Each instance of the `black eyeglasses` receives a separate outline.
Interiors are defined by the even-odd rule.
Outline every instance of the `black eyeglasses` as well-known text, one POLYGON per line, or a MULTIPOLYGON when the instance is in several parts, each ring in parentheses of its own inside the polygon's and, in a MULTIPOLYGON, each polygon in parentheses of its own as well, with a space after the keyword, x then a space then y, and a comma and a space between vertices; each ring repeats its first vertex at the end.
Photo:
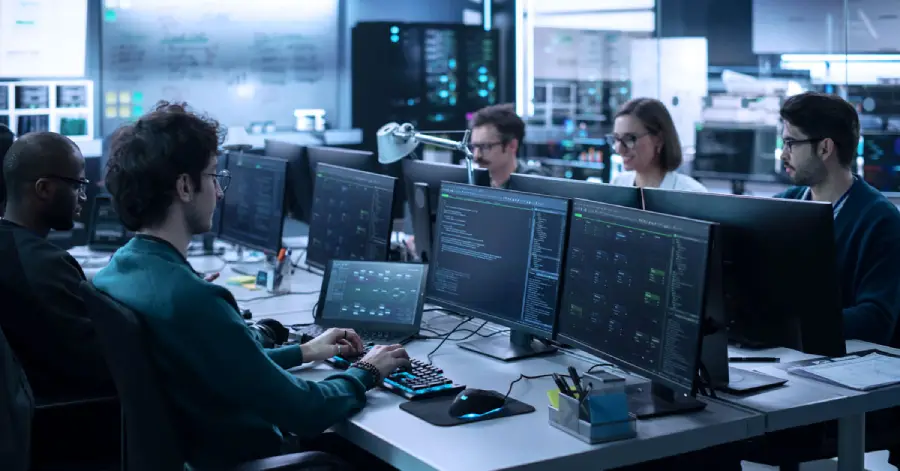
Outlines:
POLYGON ((505 143, 502 141, 494 141, 496 142, 478 143, 469 143, 468 146, 469 150, 474 153, 476 150, 480 150, 482 153, 489 152, 493 148, 500 145, 502 145, 505 143))
POLYGON ((83 178, 79 179, 72 178, 55 175, 46 175, 40 178, 45 178, 54 179, 68 183, 71 187, 79 192, 81 196, 86 196, 86 189, 90 182, 89 180, 83 178))
POLYGON ((214 179, 219 188, 224 192, 230 184, 231 178, 231 173, 227 170, 223 170, 216 173, 208 173, 204 175, 209 176, 216 178, 214 179))
POLYGON ((812 138, 810 139, 799 139, 801 140, 785 139, 783 142, 783 149, 791 153, 794 145, 810 143, 810 144, 817 143, 825 138, 812 138))
POLYGON ((637 141, 645 136, 653 134, 649 131, 644 133, 638 134, 627 133, 620 135, 613 133, 607 134, 606 139, 610 147, 615 147, 616 142, 620 142, 628 149, 633 149, 637 141))

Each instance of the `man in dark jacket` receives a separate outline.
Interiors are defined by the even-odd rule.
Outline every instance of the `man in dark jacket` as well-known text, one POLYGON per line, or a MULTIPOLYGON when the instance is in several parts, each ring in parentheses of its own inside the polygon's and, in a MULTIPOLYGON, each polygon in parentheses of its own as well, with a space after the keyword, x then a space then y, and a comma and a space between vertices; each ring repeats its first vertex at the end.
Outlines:
POLYGON ((113 386, 83 303, 78 294, 78 286, 85 276, 74 258, 48 241, 47 236, 50 230, 70 230, 74 225, 74 218, 80 210, 87 181, 84 177, 84 160, 77 146, 66 137, 53 133, 32 133, 24 136, 14 143, 5 157, 3 171, 7 196, 5 216, 0 222, 0 259, 4 260, 0 273, 0 291, 5 304, 0 317, 0 325, 23 365, 36 397, 68 397, 113 392, 113 386))
MULTIPOLYGON (((835 251, 842 300, 844 333, 846 339, 857 339, 894 347, 900 346, 897 327, 900 314, 900 213, 895 205, 877 190, 853 173, 852 164, 856 159, 860 133, 859 117, 853 106, 838 96, 812 92, 806 92, 787 99, 781 108, 783 149, 782 159, 786 172, 795 185, 776 197, 827 202, 833 206, 835 251)), ((866 414, 867 449, 874 450, 884 446, 896 447, 898 442, 893 433, 900 418, 900 409, 895 408, 866 414)), ((825 428, 813 426, 782 432, 768 439, 768 444, 778 449, 778 444, 787 443, 791 451, 815 447, 823 436, 834 438, 836 425, 830 422, 825 428)), ((890 464, 900 465, 899 449, 890 449, 890 464)), ((803 276, 802 267, 798 267, 797 276, 803 276)))
POLYGON ((11 146, 15 138, 14 133, 5 125, 0 124, 0 217, 4 215, 5 197, 6 193, 2 170, 4 157, 8 150, 11 146))
POLYGON ((5 336, 0 328, 0 469, 15 471, 27 471, 29 467, 31 428, 34 410, 34 401, 31 389, 19 362, 9 346, 5 336))
POLYGON ((79 284, 85 278, 82 269, 73 257, 47 240, 50 230, 70 230, 83 201, 86 182, 84 175, 84 160, 78 147, 68 138, 55 133, 28 133, 13 143, 3 160, 3 174, 6 190, 5 216, 0 222, 0 295, 4 303, 0 316, 0 326, 24 370, 39 405, 75 402, 79 405, 60 407, 39 407, 35 416, 32 446, 35 459, 60 459, 66 462, 100 459, 117 456, 119 422, 118 405, 114 399, 86 404, 84 400, 115 396, 114 385, 79 293, 79 284))
POLYGON ((786 171, 796 185, 777 196, 784 198, 829 202, 833 205, 836 259, 843 302, 844 331, 846 339, 858 339, 884 345, 898 346, 897 325, 900 312, 900 212, 886 197, 852 172, 851 167, 856 158, 859 139, 859 119, 853 106, 837 96, 808 92, 789 98, 782 107, 784 152, 782 158, 786 171))

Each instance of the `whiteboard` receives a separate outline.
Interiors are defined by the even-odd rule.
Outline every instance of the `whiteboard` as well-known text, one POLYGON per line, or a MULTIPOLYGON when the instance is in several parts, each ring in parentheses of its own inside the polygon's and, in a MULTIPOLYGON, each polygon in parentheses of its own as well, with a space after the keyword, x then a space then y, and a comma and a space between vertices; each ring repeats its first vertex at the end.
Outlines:
POLYGON ((102 133, 107 135, 124 122, 132 120, 150 109, 158 100, 185 101, 196 110, 207 113, 226 126, 245 126, 253 122, 274 121, 277 126, 293 126, 293 109, 304 108, 325 109, 332 120, 337 111, 338 0, 299 1, 295 0, 144 0, 138 1, 106 0, 102 24, 102 84, 101 101, 102 133))
POLYGON ((11 78, 41 78, 84 77, 85 71, 87 27, 87 0, 0 0, 0 77, 11 78))

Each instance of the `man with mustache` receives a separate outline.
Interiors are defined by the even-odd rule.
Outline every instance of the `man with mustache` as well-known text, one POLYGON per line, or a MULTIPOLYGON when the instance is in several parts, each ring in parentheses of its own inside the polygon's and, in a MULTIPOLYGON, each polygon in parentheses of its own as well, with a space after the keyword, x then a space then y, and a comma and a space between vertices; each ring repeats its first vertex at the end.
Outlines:
POLYGON ((476 112, 472 120, 471 127, 472 131, 470 145, 476 162, 479 166, 488 170, 491 178, 491 187, 506 188, 510 177, 513 173, 528 174, 535 174, 543 176, 550 176, 543 167, 530 166, 517 158, 518 149, 523 145, 525 133, 525 122, 516 114, 512 105, 494 105, 482 109, 476 112))

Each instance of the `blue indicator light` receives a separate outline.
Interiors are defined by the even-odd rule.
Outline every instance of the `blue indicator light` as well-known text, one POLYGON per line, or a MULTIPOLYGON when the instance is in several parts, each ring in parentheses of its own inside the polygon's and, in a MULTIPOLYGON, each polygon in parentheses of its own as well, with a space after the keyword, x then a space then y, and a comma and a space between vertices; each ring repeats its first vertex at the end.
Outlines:
POLYGON ((503 408, 504 407, 500 407, 483 413, 478 414, 472 413, 461 416, 459 418, 468 420, 483 417, 490 414, 496 413, 502 410, 503 408))

